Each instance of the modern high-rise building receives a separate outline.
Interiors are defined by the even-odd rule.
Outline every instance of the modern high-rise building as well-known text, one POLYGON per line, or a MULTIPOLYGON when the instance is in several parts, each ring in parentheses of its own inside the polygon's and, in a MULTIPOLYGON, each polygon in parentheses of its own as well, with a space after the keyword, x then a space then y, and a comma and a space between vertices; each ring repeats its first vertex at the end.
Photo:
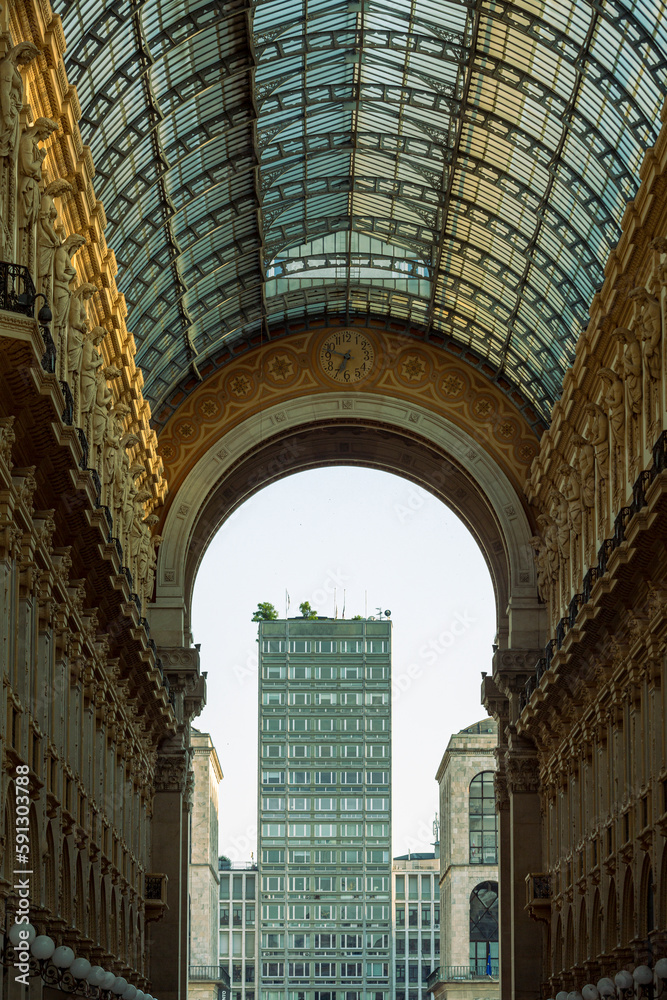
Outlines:
POLYGON ((302 619, 264 621, 259 624, 259 748, 260 1000, 391 1000, 391 621, 372 620, 302 619))
POLYGON ((219 962, 221 969, 229 975, 230 1000, 256 1000, 256 949, 257 865, 253 862, 239 865, 233 864, 225 855, 218 859, 219 881, 219 962))

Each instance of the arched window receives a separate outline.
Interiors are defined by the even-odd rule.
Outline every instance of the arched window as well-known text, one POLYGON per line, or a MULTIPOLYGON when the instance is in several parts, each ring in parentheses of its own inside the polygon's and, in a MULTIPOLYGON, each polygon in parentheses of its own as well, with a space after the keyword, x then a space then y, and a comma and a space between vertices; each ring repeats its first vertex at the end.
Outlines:
POLYGON ((470 968, 479 974, 498 974, 498 882, 486 881, 479 884, 473 889, 470 899, 470 968))
POLYGON ((470 783, 469 794, 469 864, 497 864, 497 815, 495 805, 494 776, 492 770, 476 775, 470 783))

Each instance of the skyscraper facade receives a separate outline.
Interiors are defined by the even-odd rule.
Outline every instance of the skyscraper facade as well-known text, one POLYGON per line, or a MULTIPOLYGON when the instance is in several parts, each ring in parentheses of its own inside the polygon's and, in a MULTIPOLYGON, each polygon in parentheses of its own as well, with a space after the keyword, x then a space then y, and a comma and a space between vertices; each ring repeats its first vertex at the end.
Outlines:
POLYGON ((268 620, 259 624, 259 817, 260 935, 259 986, 261 1000, 391 1000, 391 621, 318 619, 268 620))

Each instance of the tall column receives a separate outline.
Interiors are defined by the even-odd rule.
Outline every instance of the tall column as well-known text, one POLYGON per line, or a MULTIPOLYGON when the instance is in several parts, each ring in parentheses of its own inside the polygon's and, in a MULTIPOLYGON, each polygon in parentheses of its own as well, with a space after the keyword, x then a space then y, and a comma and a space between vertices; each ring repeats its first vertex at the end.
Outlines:
POLYGON ((533 1000, 536 986, 542 982, 543 944, 541 929, 525 909, 526 897, 526 875, 542 872, 542 836, 539 791, 539 776, 535 749, 529 742, 518 740, 515 725, 520 713, 520 695, 528 679, 534 675, 541 649, 498 649, 493 656, 493 676, 484 680, 483 699, 487 709, 499 719, 498 773, 496 782, 499 819, 500 966, 501 1000, 533 1000))
POLYGON ((199 673, 199 654, 196 648, 171 647, 159 649, 178 725, 177 732, 162 743, 158 753, 152 826, 152 863, 153 873, 167 875, 167 907, 163 909, 160 919, 149 924, 150 977, 154 994, 162 1000, 187 1000, 188 988, 189 918, 188 896, 190 843, 190 811, 192 804, 193 780, 191 766, 190 723, 201 711, 205 702, 205 677, 199 673))

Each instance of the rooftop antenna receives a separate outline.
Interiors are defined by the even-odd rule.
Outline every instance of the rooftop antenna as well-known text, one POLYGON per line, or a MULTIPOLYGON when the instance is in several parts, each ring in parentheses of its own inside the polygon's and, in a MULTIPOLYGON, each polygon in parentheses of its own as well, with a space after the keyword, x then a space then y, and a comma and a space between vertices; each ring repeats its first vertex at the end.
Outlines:
POLYGON ((345 619, 346 598, 346 591, 344 588, 343 608, 342 614, 342 618, 345 619))
POLYGON ((367 590, 365 590, 365 598, 364 613, 364 617, 367 618, 367 590))
POLYGON ((382 611, 381 607, 379 607, 377 608, 378 616, 379 620, 383 620, 382 615, 382 611))
POLYGON ((334 588, 334 618, 337 619, 337 588, 334 588))

